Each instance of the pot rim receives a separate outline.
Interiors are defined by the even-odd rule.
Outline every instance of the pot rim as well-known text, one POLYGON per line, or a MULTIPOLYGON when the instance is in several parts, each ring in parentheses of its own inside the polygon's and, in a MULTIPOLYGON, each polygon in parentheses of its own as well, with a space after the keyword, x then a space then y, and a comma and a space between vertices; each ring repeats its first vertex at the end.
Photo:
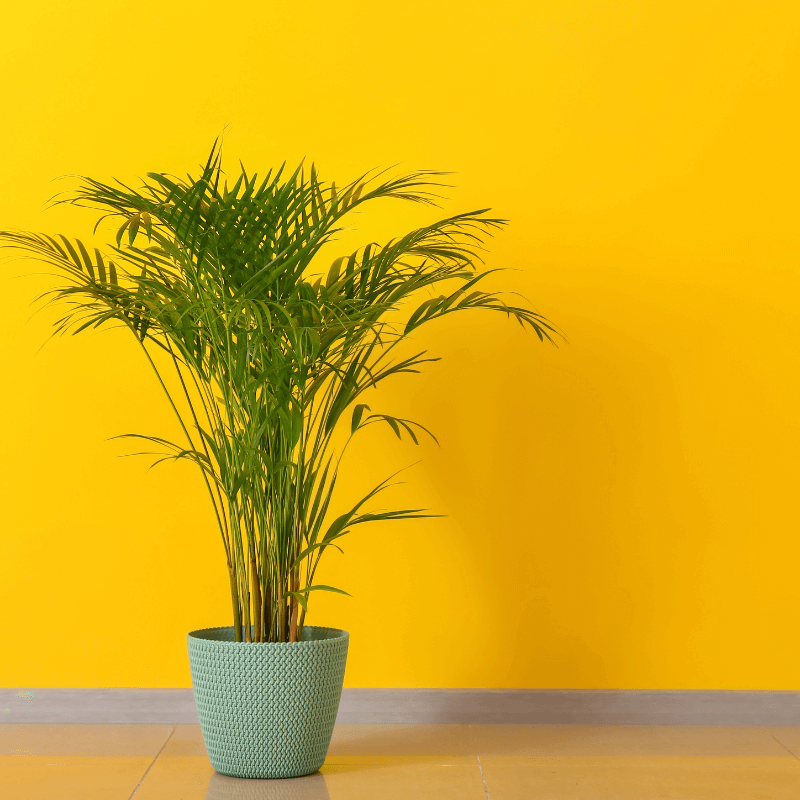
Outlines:
POLYGON ((286 648, 300 646, 318 646, 326 643, 349 638, 349 633, 345 630, 322 626, 305 625, 304 631, 325 632, 321 638, 305 639, 298 642, 237 642, 202 634, 210 634, 222 632, 233 634, 233 626, 220 626, 194 630, 186 634, 189 640, 228 647, 267 648, 286 648))

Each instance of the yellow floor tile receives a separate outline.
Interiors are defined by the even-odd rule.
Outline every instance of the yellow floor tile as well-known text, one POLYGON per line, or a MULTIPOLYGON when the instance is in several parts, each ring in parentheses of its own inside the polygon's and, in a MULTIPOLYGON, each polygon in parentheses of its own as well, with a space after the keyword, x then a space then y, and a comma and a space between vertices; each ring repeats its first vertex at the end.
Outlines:
POLYGON ((183 724, 177 725, 163 749, 160 757, 201 757, 207 760, 207 752, 199 724, 183 724))
POLYGON ((766 730, 784 747, 796 757, 800 759, 800 726, 784 726, 780 727, 771 727, 766 730))
POLYGON ((215 773, 207 760, 203 761, 195 757, 159 759, 147 775, 135 795, 134 800, 329 800, 325 779, 321 774, 286 780, 253 780, 232 778, 215 773))
POLYGON ((0 797, 10 800, 128 800, 154 759, 147 757, 87 757, 40 756, 5 758, 0 765, 0 797))
POLYGON ((800 795, 800 769, 744 767, 709 768, 685 767, 662 768, 625 766, 621 767, 553 767, 485 766, 483 772, 489 797, 493 800, 527 800, 534 798, 550 800, 701 800, 796 800, 800 795))
POLYGON ((328 766, 335 765, 419 765, 444 766, 479 766, 478 756, 462 756, 428 755, 424 754, 414 755, 333 755, 327 754, 324 764, 328 766))
POLYGON ((130 756, 155 757, 175 727, 171 725, 124 724, 60 724, 5 723, 0 726, 0 756, 27 755, 96 756, 115 757, 130 756))
POLYGON ((754 726, 632 726, 566 725, 483 725, 469 727, 474 749, 484 764, 506 762, 510 758, 569 758, 586 756, 623 758, 638 757, 723 758, 786 758, 790 755, 765 728, 754 726))
POLYGON ((251 800, 367 800, 479 800, 486 800, 479 767, 447 767, 416 765, 336 765, 323 767, 319 774, 287 780, 246 780, 231 778, 215 773, 206 759, 195 757, 162 757, 157 760, 136 792, 134 800, 251 800))
MULTIPOLYGON (((206 800, 210 781, 216 774, 206 756, 166 757, 162 754, 152 766, 134 795, 134 800, 206 800)), ((247 800, 248 794, 242 794, 242 800, 247 800)))
POLYGON ((508 766, 639 766, 666 767, 755 767, 800 769, 800 762, 787 753, 784 757, 720 757, 698 756, 570 756, 566 757, 544 756, 479 756, 479 763, 483 766, 489 765, 508 766))
POLYGON ((470 737, 469 726, 463 725, 360 724, 339 724, 335 728, 326 764, 381 764, 478 765, 470 737))
POLYGON ((352 766, 326 766, 321 769, 330 800, 487 800, 479 767, 470 766, 384 765, 376 766, 352 766))
POLYGON ((526 800, 539 797, 549 800, 647 800, 666 797, 687 800, 776 800, 800 797, 800 750, 800 727, 782 728, 711 726, 447 725, 337 725, 325 766, 316 775, 281 781, 236 780, 216 774, 208 759, 199 725, 40 725, 15 723, 0 726, 0 798, 12 800, 95 800, 323 800, 426 800, 485 800, 484 777, 492 800, 526 800))

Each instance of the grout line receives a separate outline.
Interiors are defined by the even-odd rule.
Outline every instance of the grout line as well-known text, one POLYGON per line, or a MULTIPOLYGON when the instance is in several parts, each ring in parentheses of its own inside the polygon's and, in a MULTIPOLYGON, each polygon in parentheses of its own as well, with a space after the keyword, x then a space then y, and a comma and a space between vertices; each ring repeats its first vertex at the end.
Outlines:
POLYGON ((770 731, 768 731, 769 735, 782 747, 796 760, 800 760, 800 758, 785 745, 770 731))
POLYGON ((139 782, 130 796, 129 800, 133 798, 136 793, 145 779, 150 770, 163 751, 171 737, 177 728, 177 725, 174 725, 169 735, 141 778, 139 782))
POLYGON ((482 781, 487 800, 490 800, 490 795, 489 797, 488 789, 479 756, 477 754, 476 756, 482 781))

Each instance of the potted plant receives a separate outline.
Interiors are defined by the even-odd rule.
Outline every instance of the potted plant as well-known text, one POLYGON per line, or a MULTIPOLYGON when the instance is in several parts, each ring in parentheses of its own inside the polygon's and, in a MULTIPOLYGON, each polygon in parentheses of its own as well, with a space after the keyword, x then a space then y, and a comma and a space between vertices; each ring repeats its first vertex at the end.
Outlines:
POLYGON ((74 332, 122 323, 138 341, 180 423, 184 441, 134 434, 159 448, 159 459, 188 459, 199 469, 222 540, 230 586, 232 625, 190 632, 188 642, 192 680, 204 739, 214 768, 225 775, 253 778, 295 777, 317 771, 326 756, 342 688, 349 637, 345 631, 305 625, 311 593, 342 590, 314 582, 320 557, 357 524, 426 517, 423 509, 369 510, 369 502, 390 484, 385 479, 345 513, 332 519, 329 510, 343 454, 351 438, 370 425, 381 424, 416 443, 421 425, 370 409, 361 396, 391 376, 415 372, 430 359, 425 352, 397 355, 399 347, 420 327, 447 314, 475 309, 501 312, 548 340, 553 329, 541 316, 478 287, 488 273, 476 267, 483 239, 505 223, 481 210, 445 218, 382 245, 368 244, 319 271, 317 253, 340 232, 343 218, 355 209, 384 197, 434 205, 440 173, 367 174, 340 189, 321 180, 315 168, 248 175, 243 168, 233 181, 224 175, 217 142, 197 179, 150 172, 140 189, 85 178, 72 194, 57 200, 101 212, 100 219, 115 218, 116 238, 103 252, 68 237, 13 231, 0 232, 0 241, 56 268, 64 280, 48 294, 68 308, 55 330, 74 332))

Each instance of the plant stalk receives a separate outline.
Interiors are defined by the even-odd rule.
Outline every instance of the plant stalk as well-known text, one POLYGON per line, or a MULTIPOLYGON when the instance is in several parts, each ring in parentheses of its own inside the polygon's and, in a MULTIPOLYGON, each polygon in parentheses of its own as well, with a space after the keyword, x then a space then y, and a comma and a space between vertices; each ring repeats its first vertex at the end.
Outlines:
MULTIPOLYGON (((293 643, 297 641, 297 634, 298 612, 299 604, 296 596, 292 596, 290 602, 290 615, 289 642, 293 643)), ((299 571, 297 567, 292 571, 291 586, 291 591, 296 592, 299 588, 299 571)))
POLYGON ((233 612, 234 622, 234 642, 242 642, 242 630, 241 615, 239 601, 239 595, 233 565, 229 562, 228 566, 229 572, 233 612))
POLYGON ((262 602, 258 572, 255 558, 251 558, 250 562, 251 572, 251 594, 253 606, 253 618, 255 626, 254 637, 255 642, 262 642, 262 602))

